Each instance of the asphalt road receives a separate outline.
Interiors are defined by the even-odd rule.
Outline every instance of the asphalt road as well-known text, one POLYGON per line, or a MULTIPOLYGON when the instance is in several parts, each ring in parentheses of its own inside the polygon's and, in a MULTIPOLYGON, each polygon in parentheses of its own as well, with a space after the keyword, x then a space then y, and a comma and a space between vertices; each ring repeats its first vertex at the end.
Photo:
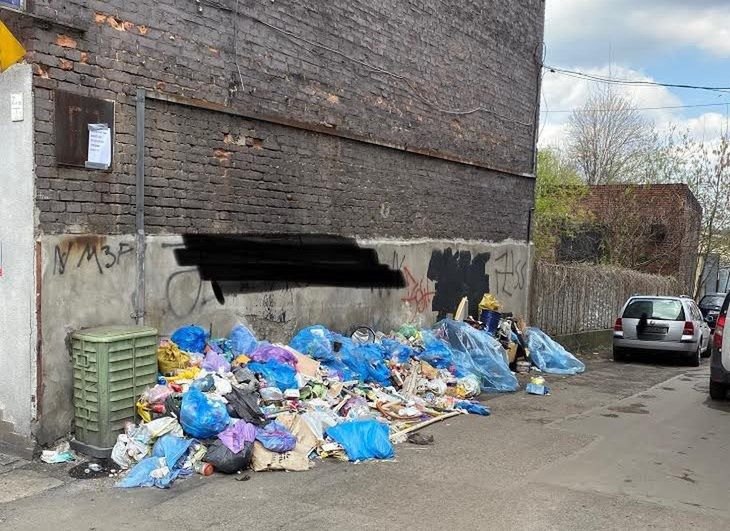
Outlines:
POLYGON ((492 417, 462 416, 423 430, 435 436, 433 446, 398 445, 394 461, 352 464, 326 460, 307 473, 252 473, 248 482, 218 475, 207 478, 199 476, 176 482, 170 490, 142 489, 123 491, 109 487, 112 480, 71 480, 64 465, 33 464, 0 475, 0 529, 13 529, 243 529, 327 528, 336 529, 619 529, 730 529, 730 403, 710 402, 707 392, 708 370, 706 360, 699 369, 647 363, 615 364, 602 354, 588 358, 586 374, 573 377, 547 377, 553 393, 545 398, 518 393, 488 397, 492 417))

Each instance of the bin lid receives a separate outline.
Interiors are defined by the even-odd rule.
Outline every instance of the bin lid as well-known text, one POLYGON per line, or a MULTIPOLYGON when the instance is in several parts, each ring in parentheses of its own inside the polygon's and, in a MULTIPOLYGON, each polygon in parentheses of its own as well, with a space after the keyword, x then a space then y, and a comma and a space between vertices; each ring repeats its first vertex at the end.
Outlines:
POLYGON ((80 330, 74 333, 72 337, 76 339, 101 343, 107 343, 122 340, 157 335, 158 331, 154 327, 140 326, 118 325, 109 325, 90 328, 80 330))

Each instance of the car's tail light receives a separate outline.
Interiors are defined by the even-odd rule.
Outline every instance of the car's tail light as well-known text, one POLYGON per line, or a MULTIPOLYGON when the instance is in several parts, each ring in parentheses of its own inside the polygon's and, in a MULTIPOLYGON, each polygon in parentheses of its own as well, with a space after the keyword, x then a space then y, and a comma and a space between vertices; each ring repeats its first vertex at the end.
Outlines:
POLYGON ((724 314, 719 316, 717 320, 713 338, 713 348, 720 350, 722 347, 724 328, 726 320, 726 316, 724 314))
POLYGON ((683 335, 689 336, 693 336, 695 331, 694 325, 692 321, 688 321, 684 322, 683 335))
POLYGON ((623 331, 622 324, 622 320, 621 318, 617 318, 614 325, 614 330, 615 332, 619 332, 623 331))

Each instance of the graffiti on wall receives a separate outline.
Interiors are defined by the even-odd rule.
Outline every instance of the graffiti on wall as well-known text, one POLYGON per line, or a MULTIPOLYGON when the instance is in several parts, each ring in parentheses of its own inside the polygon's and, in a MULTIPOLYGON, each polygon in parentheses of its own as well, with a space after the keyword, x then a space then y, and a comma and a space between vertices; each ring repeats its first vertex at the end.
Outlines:
POLYGON ((527 259, 520 257, 515 257, 515 252, 511 249, 507 249, 494 259, 496 266, 495 275, 496 285, 494 289, 497 296, 502 295, 512 296, 516 292, 525 288, 527 275, 527 259))
POLYGON ((478 304, 484 293, 491 291, 489 277, 486 272, 486 265, 490 258, 490 252, 480 253, 472 257, 472 253, 467 250, 454 251, 450 248, 443 250, 433 250, 427 272, 427 278, 434 282, 435 293, 432 300, 431 309, 437 312, 440 319, 454 313, 459 303, 464 296, 468 297, 469 303, 469 314, 476 317, 478 310, 478 304))
POLYGON ((81 236, 68 239, 54 246, 53 269, 53 275, 63 275, 70 269, 94 272, 100 274, 120 265, 125 256, 134 253, 134 244, 121 242, 112 245, 108 245, 104 236, 91 236, 81 236))
POLYGON ((417 280, 408 267, 404 266, 402 270, 407 283, 407 295, 400 300, 404 301, 413 305, 417 313, 422 313, 428 309, 430 303, 436 292, 428 289, 428 279, 424 277, 417 280))
POLYGON ((390 263, 390 267, 395 270, 399 270, 403 273, 406 283, 406 295, 401 297, 401 301, 410 305, 414 314, 419 314, 430 310, 429 306, 435 293, 431 288, 429 279, 423 274, 419 279, 405 263, 405 255, 401 256, 397 251, 393 251, 390 263))

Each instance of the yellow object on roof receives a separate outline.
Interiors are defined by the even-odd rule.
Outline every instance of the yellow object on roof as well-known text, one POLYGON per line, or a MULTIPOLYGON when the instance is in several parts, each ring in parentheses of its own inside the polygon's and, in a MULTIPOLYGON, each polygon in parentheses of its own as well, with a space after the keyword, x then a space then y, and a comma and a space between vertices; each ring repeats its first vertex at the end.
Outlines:
POLYGON ((24 48, 1 20, 0 23, 0 72, 5 70, 22 59, 27 51, 24 48))

